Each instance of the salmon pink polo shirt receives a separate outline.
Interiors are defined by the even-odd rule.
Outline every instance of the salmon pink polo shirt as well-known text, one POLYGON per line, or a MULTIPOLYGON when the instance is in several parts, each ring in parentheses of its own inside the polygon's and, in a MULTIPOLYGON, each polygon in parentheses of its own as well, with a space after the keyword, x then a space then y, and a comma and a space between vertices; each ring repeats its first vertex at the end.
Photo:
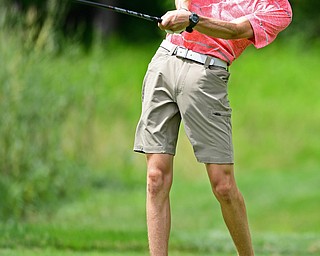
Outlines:
POLYGON ((257 48, 261 48, 273 42, 277 35, 289 25, 292 19, 292 10, 288 0, 191 0, 189 10, 198 14, 198 15, 224 21, 230 21, 245 16, 250 22, 254 32, 254 37, 250 39, 242 39, 228 40, 211 37, 194 30, 192 33, 184 32, 180 34, 167 34, 167 40, 175 44, 197 52, 209 55, 224 60, 230 65, 248 46, 252 44, 257 48))

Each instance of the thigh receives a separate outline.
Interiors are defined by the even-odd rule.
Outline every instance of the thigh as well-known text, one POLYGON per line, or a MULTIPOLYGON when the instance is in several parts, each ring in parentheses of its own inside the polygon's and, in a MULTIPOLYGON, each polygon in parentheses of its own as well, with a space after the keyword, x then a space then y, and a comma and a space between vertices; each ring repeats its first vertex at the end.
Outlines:
POLYGON ((178 134, 181 118, 176 102, 174 100, 174 91, 173 86, 174 77, 168 64, 170 58, 164 49, 160 48, 151 62, 144 80, 142 96, 142 112, 136 131, 134 150, 138 152, 149 153, 165 153, 175 155, 178 134))
POLYGON ((193 64, 188 75, 187 82, 179 99, 178 103, 181 114, 186 130, 187 135, 193 147, 196 156, 199 162, 207 163, 226 164, 233 163, 233 150, 232 137, 231 114, 232 110, 229 104, 227 82, 229 75, 228 71, 218 68, 214 70, 206 69, 203 65, 193 64))

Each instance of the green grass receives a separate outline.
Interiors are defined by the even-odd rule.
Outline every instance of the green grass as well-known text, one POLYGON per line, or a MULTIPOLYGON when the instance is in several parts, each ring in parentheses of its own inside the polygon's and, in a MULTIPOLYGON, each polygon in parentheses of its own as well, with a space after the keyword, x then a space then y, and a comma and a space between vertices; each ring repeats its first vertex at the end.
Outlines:
POLYGON ((303 52, 292 43, 286 44, 282 40, 279 44, 274 44, 264 49, 257 51, 252 48, 237 61, 232 68, 232 73, 230 89, 230 96, 234 106, 234 117, 236 153, 240 164, 247 163, 246 167, 254 169, 261 168, 270 169, 295 169, 318 168, 320 156, 320 137, 315 135, 320 127, 320 115, 318 98, 320 94, 317 88, 318 80, 314 75, 316 64, 319 60, 319 49, 311 48, 303 52), (260 153, 255 154, 254 150, 258 148, 260 153), (299 60, 297 64, 297 55, 299 60))
MULTIPOLYGON (((42 250, 49 255, 80 255, 106 253, 124 255, 135 255, 131 252, 146 256, 146 241, 144 203, 145 191, 143 187, 133 189, 118 188, 114 187, 99 190, 61 208, 49 219, 36 218, 27 224, 2 226, 2 237, 0 241, 0 247, 9 251, 42 250)), ((287 173, 279 172, 260 171, 260 175, 251 174, 238 174, 239 185, 246 197, 253 237, 257 255, 318 255, 320 251, 320 246, 318 218, 318 203, 320 196, 316 191, 318 182, 311 177, 317 175, 316 171, 307 173, 309 178, 301 182, 301 177, 291 172, 289 183, 287 173), (291 189, 290 194, 285 191, 291 184, 300 184, 291 189), (287 183, 289 186, 278 186, 287 183), (303 198, 304 204, 300 206, 303 198)), ((171 196, 172 200, 172 232, 171 247, 173 251, 172 255, 189 255, 207 255, 219 253, 223 255, 233 255, 233 247, 220 215, 219 207, 210 192, 210 188, 205 176, 201 175, 195 183, 181 177, 176 179, 171 196)))
MULTIPOLYGON (((73 101, 62 127, 61 154, 69 160, 85 164, 86 168, 77 170, 78 175, 88 179, 82 193, 77 190, 77 195, 67 201, 63 201, 46 211, 36 208, 30 212, 26 221, 17 222, 11 221, 0 224, 0 254, 6 256, 53 255, 71 256, 80 255, 147 255, 145 212, 145 162, 143 156, 131 152, 135 127, 140 111, 140 94, 141 82, 148 62, 157 46, 156 44, 138 47, 109 41, 104 47, 97 44, 90 53, 84 54, 79 46, 69 45, 64 54, 55 57, 38 53, 20 57, 13 45, 7 49, 1 39, 2 63, 9 63, 7 77, 2 76, 0 81, 9 81, 18 88, 22 85, 48 88, 60 100, 73 101)), ((233 110, 233 123, 237 180, 246 200, 253 239, 258 256, 276 256, 280 255, 297 256, 320 255, 319 193, 320 143, 320 105, 317 72, 320 55, 318 47, 313 47, 302 53, 295 43, 285 45, 281 42, 259 51, 250 48, 231 68, 230 97, 233 110)), ((233 247, 220 213, 219 206, 213 197, 203 166, 195 161, 191 147, 182 129, 175 164, 175 177, 171 195, 172 205, 172 219, 171 256, 210 255, 224 256, 235 255, 233 247)))

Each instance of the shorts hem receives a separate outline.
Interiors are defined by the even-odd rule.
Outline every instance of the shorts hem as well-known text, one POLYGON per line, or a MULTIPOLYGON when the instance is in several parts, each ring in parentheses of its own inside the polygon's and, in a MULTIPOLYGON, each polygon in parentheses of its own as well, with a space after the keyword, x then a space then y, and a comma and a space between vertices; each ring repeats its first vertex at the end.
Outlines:
POLYGON ((166 154, 175 155, 175 151, 174 149, 170 149, 161 147, 143 147, 136 146, 133 148, 134 152, 146 154, 166 154))
POLYGON ((229 157, 225 158, 208 157, 196 156, 198 162, 206 164, 234 164, 234 159, 229 157))

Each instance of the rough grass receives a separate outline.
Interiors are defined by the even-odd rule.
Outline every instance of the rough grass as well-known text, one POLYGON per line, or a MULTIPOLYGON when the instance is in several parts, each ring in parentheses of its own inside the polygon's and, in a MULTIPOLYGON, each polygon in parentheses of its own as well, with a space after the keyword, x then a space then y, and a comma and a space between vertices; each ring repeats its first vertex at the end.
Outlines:
MULTIPOLYGON (((104 253, 112 255, 147 255, 147 243, 144 208, 145 187, 128 188, 122 187, 106 187, 84 197, 59 209, 57 213, 52 215, 50 219, 38 217, 28 223, 0 225, 1 231, 0 248, 6 252, 16 252, 18 256, 19 251, 37 252, 42 250, 49 255, 98 255, 104 253)), ((311 177, 317 175, 316 171, 308 173, 309 178, 301 182, 301 176, 296 173, 290 172, 290 182, 286 186, 288 175, 284 172, 259 171, 260 176, 253 173, 238 173, 238 184, 246 197, 255 248, 258 255, 307 255, 318 255, 320 251, 319 227, 317 214, 319 197, 316 184, 311 177), (290 190, 290 195, 286 197, 285 190, 290 190), (291 184, 300 184, 292 189, 291 184), (300 204, 303 198, 305 204, 300 204)), ((234 249, 229 236, 224 226, 218 205, 211 194, 209 184, 203 174, 194 182, 177 175, 171 196, 172 202, 172 234, 170 246, 173 255, 234 255, 234 249)), ((177 171, 184 171, 178 168, 177 171)))

